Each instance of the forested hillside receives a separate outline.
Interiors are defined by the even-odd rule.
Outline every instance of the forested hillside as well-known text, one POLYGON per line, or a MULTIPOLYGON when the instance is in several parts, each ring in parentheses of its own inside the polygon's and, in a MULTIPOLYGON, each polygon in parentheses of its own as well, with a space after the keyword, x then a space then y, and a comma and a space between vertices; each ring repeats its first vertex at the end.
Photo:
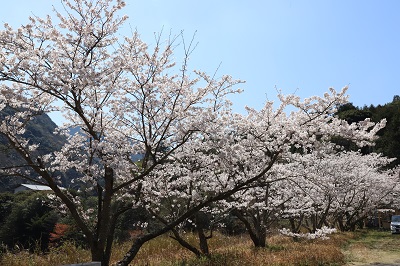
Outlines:
MULTIPOLYGON (((47 153, 53 150, 60 148, 65 141, 63 137, 53 134, 56 124, 52 121, 48 115, 44 114, 34 118, 29 124, 25 133, 24 136, 25 137, 34 143, 40 144, 40 149, 38 149, 38 153, 47 153)), ((20 155, 15 152, 9 145, 9 143, 5 137, 0 134, 0 167, 3 167, 19 165, 23 165, 25 161, 21 159, 20 155)), ((27 183, 27 181, 17 177, 0 176, 0 192, 11 191, 20 183, 27 183)), ((0 113, 0 119, 2 120, 6 116, 14 112, 9 108, 4 108, 0 113)))
POLYGON ((400 165, 400 96, 397 95, 393 97, 393 101, 384 105, 356 107, 351 103, 349 103, 340 107, 338 113, 339 117, 349 122, 358 122, 370 117, 373 122, 377 122, 385 118, 387 121, 386 127, 378 132, 379 137, 374 147, 368 147, 368 152, 375 151, 373 152, 381 153, 387 157, 398 158, 391 165, 400 165))

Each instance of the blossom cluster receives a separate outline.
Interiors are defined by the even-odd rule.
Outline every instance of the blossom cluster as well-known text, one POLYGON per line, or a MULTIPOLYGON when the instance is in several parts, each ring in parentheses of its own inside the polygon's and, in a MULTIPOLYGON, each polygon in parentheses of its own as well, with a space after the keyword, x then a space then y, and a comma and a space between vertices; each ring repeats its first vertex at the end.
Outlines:
POLYGON ((329 235, 337 232, 337 229, 335 228, 329 228, 325 226, 323 228, 317 229, 315 233, 294 233, 290 231, 291 230, 285 228, 280 230, 279 232, 283 235, 284 235, 296 238, 302 238, 311 240, 312 239, 321 239, 325 240, 330 238, 326 235, 329 235))

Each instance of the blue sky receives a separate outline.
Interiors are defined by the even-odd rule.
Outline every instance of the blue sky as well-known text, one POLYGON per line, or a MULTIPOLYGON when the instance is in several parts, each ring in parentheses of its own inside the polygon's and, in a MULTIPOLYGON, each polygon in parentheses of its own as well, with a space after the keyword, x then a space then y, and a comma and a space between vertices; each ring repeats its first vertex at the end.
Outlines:
MULTIPOLYGON (((167 32, 171 31, 177 34, 183 29, 188 42, 196 31, 197 48, 191 58, 191 67, 200 69, 212 74, 221 63, 218 74, 228 74, 247 81, 241 87, 245 91, 240 95, 232 98, 235 110, 241 112, 246 105, 260 109, 266 99, 275 100, 276 88, 281 89, 285 93, 295 93, 302 97, 321 95, 331 86, 338 90, 349 84, 350 101, 357 106, 384 104, 392 101, 394 95, 400 95, 400 0, 277 0, 273 1, 265 0, 229 0, 204 0, 200 1, 178 0, 126 0, 127 6, 122 12, 130 17, 122 34, 129 34, 129 27, 136 28, 146 42, 150 43, 154 42, 153 33, 158 32, 163 28, 167 32)), ((40 16, 51 13, 51 5, 60 6, 60 0, 15 0, 3 2, 0 11, 0 22, 7 22, 15 26, 25 23, 30 13, 40 16)))

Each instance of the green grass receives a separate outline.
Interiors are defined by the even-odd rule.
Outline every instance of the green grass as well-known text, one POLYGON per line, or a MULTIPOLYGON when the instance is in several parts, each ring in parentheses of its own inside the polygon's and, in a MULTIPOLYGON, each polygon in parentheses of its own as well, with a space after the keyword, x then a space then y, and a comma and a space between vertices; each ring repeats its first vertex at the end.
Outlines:
POLYGON ((349 239, 348 244, 344 246, 343 251, 347 263, 353 265, 359 265, 375 263, 385 263, 389 264, 400 263, 400 235, 392 235, 389 231, 367 230, 363 230, 355 233, 353 238, 349 239))

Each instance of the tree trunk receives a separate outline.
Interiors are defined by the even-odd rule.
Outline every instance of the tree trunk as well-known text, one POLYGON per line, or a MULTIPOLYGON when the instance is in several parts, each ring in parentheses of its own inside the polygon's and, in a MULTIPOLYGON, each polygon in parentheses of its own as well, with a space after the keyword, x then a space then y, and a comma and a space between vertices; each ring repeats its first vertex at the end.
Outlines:
POLYGON ((102 249, 98 247, 98 245, 97 243, 93 243, 91 246, 91 260, 95 262, 101 262, 101 265, 103 266, 107 266, 109 265, 109 261, 105 260, 104 254, 102 249))
POLYGON ((337 221, 338 227, 339 225, 339 230, 343 232, 345 231, 345 227, 343 223, 343 219, 341 214, 339 217, 338 215, 337 221))
POLYGON ((266 247, 266 234, 263 234, 259 231, 261 230, 256 230, 246 218, 239 210, 235 210, 231 213, 234 215, 244 224, 249 235, 255 247, 266 247))
POLYGON ((302 213, 298 219, 297 224, 295 218, 289 218, 289 220, 291 227, 291 232, 294 233, 299 233, 300 231, 300 229, 303 223, 304 216, 302 213))
POLYGON ((200 258, 202 254, 201 253, 198 249, 193 246, 182 238, 179 233, 176 229, 172 229, 171 231, 173 232, 174 236, 175 237, 170 236, 174 239, 181 245, 185 248, 189 250, 195 254, 196 256, 196 257, 200 258))
POLYGON ((205 236, 204 229, 205 227, 207 222, 207 218, 205 214, 200 212, 199 211, 196 215, 196 224, 199 240, 199 244, 202 254, 208 257, 210 256, 208 244, 206 234, 205 236))
POLYGON ((199 240, 200 249, 203 255, 207 257, 210 257, 209 249, 206 234, 205 236, 204 229, 201 227, 196 230, 198 230, 198 234, 199 240))
POLYGON ((125 255, 123 259, 119 261, 116 265, 119 266, 128 266, 129 264, 137 254, 143 244, 149 240, 144 237, 140 237, 136 239, 129 250, 125 255))

